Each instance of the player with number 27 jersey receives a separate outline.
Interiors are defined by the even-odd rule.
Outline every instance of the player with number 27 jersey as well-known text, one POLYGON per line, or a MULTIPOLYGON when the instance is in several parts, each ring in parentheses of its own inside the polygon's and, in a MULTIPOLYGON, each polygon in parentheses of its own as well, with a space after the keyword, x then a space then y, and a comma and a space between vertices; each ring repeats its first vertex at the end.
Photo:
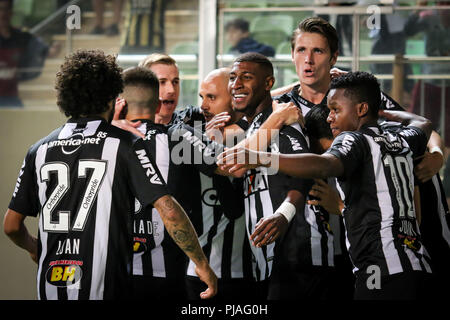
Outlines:
POLYGON ((130 133, 109 125, 106 121, 99 117, 72 119, 30 148, 23 164, 9 208, 28 216, 35 216, 39 215, 37 290, 39 299, 114 299, 124 297, 128 294, 131 254, 130 216, 134 210, 135 196, 146 207, 168 193, 163 179, 142 141, 130 133))

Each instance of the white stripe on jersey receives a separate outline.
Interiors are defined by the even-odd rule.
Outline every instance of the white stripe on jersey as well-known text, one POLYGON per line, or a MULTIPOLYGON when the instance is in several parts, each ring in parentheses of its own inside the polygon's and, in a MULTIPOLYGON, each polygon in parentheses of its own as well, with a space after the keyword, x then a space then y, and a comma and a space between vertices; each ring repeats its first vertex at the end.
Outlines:
POLYGON ((216 274, 218 278, 222 278, 222 257, 224 238, 224 233, 225 229, 229 223, 229 219, 222 215, 217 227, 216 235, 213 237, 209 259, 211 267, 216 274))
MULTIPOLYGON (((152 209, 152 221, 154 226, 156 225, 158 230, 153 230, 153 236, 155 244, 155 248, 151 252, 152 269, 154 277, 166 277, 166 272, 164 254, 161 244, 164 238, 164 226, 162 218, 156 209, 152 209)), ((155 137, 156 144, 155 161, 165 182, 167 183, 169 171, 170 159, 170 155, 168 141, 168 136, 165 134, 157 134, 155 137)), ((147 129, 147 124, 145 123, 145 133, 147 129)), ((139 127, 143 129, 143 126, 139 127)))
POLYGON ((436 191, 437 198, 438 204, 438 208, 439 218, 441 223, 442 229, 442 236, 445 240, 450 247, 450 231, 448 225, 446 221, 445 214, 446 213, 444 207, 442 203, 442 198, 441 189, 436 175, 434 175, 432 179, 433 184, 436 191))
MULTIPOLYGON (((214 206, 208 205, 203 200, 204 193, 206 190, 213 189, 213 179, 200 172, 199 171, 202 199, 202 220, 203 224, 202 233, 199 237, 199 242, 201 247, 203 247, 207 244, 208 238, 209 233, 208 232, 214 224, 214 206)), ((187 271, 187 275, 192 276, 197 276, 194 270, 195 266, 190 259, 187 271)), ((215 264, 210 259, 209 264, 215 264)), ((216 271, 212 265, 211 266, 215 273, 216 271)))
MULTIPOLYGON (((35 164, 37 181, 38 186, 39 200, 42 207, 47 200, 46 195, 47 185, 45 182, 41 182, 40 177, 40 170, 45 161, 47 150, 48 144, 44 144, 39 147, 36 154, 35 164)), ((40 292, 40 284, 41 276, 42 272, 43 262, 47 254, 47 245, 48 233, 43 231, 44 229, 43 220, 43 216, 44 215, 40 214, 40 219, 41 227, 39 228, 39 232, 42 245, 42 249, 40 257, 38 270, 37 275, 37 283, 38 299, 41 299, 40 292)), ((57 300, 57 288, 54 286, 47 283, 47 280, 45 283, 45 289, 46 299, 50 299, 57 300)))
POLYGON ((372 160, 375 178, 375 183, 377 190, 377 197, 381 214, 381 228, 380 233, 383 251, 389 274, 395 274, 403 271, 399 255, 395 247, 392 231, 392 227, 394 215, 394 210, 392 206, 392 200, 389 193, 389 189, 384 170, 382 158, 380 160, 381 153, 380 146, 375 142, 371 136, 364 135, 368 143, 371 150, 372 160))
POLYGON ((65 139, 69 137, 73 134, 73 130, 76 128, 77 124, 78 123, 66 123, 63 128, 60 132, 58 136, 58 139, 65 139))
POLYGON ((304 210, 305 219, 311 227, 310 229, 311 231, 311 256, 313 265, 322 265, 322 259, 321 240, 322 236, 318 230, 318 226, 316 220, 316 216, 310 206, 306 204, 304 210))
POLYGON ((116 138, 106 138, 105 140, 101 159, 107 161, 107 167, 105 176, 97 197, 97 204, 93 252, 92 275, 89 300, 103 300, 105 274, 108 249, 110 212, 112 201, 111 189, 113 184, 116 161, 120 140, 116 138))
MULTIPOLYGON (((97 131, 97 130, 101 123, 101 120, 96 120, 94 121, 89 121, 86 126, 86 127, 83 131, 83 135, 84 137, 88 137, 94 135, 97 131)), ((73 130, 77 127, 77 123, 66 123, 63 128, 60 132, 58 136, 58 139, 66 139, 73 135, 73 130)))

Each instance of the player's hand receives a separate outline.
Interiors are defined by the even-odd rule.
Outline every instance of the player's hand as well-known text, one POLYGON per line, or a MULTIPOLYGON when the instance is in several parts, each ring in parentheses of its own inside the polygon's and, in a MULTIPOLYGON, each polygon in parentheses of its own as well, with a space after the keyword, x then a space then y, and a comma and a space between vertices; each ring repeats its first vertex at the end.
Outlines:
POLYGON ((313 205, 317 205, 321 206, 329 213, 340 215, 341 212, 340 209, 343 205, 342 201, 336 191, 331 188, 326 182, 321 179, 315 179, 315 183, 308 194, 315 197, 319 199, 309 199, 306 204, 313 205))
POLYGON ((256 168, 262 166, 270 166, 270 158, 269 154, 255 151, 239 146, 235 147, 227 149, 219 155, 217 159, 217 163, 221 170, 226 171, 232 174, 237 171, 245 169, 247 170, 256 168))
POLYGON ((121 120, 121 114, 126 106, 126 100, 122 98, 118 97, 116 100, 114 109, 114 113, 113 120, 121 120))
POLYGON ((256 225, 254 231, 250 237, 250 239, 255 247, 259 247, 273 243, 275 240, 285 233, 288 227, 288 222, 286 218, 280 213, 276 213, 269 217, 263 218, 262 217, 256 225))
POLYGON ((205 128, 205 134, 212 140, 222 143, 223 139, 224 129, 231 118, 231 117, 228 112, 221 112, 213 117, 211 120, 206 123, 205 128))
POLYGON ((37 264, 38 264, 38 239, 33 236, 30 237, 31 243, 31 251, 29 251, 29 254, 32 260, 37 264))
POLYGON ((438 173, 442 166, 444 162, 443 156, 439 152, 430 153, 426 151, 420 163, 415 166, 414 171, 419 181, 423 183, 429 180, 438 173))
POLYGON ((281 120, 283 121, 284 125, 290 125, 296 122, 300 123, 301 126, 304 126, 304 121, 301 109, 296 106, 293 102, 285 103, 281 103, 275 100, 272 103, 273 114, 278 114, 281 120))
POLYGON ((201 292, 200 295, 201 299, 209 299, 213 297, 217 294, 218 288, 218 284, 217 277, 212 269, 208 263, 203 264, 205 265, 195 267, 195 271, 201 281, 203 281, 208 287, 205 291, 201 292))
POLYGON ((145 136, 143 133, 136 129, 141 125, 141 121, 133 122, 123 119, 121 120, 112 120, 111 124, 123 130, 129 131, 130 132, 142 138, 146 137, 145 136))
POLYGON ((341 76, 346 74, 347 73, 349 72, 342 70, 335 67, 330 70, 330 75, 331 79, 333 79, 341 76))

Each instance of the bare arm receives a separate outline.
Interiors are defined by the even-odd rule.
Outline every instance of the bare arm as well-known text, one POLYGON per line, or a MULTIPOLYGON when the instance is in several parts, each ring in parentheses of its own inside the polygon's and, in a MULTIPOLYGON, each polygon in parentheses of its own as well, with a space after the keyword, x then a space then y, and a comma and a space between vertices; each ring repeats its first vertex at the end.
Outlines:
POLYGON ((242 147, 248 148, 252 150, 257 150, 264 151, 273 139, 279 132, 280 129, 285 125, 289 125, 296 122, 303 123, 303 117, 300 109, 291 102, 289 103, 279 103, 273 100, 273 107, 274 111, 254 134, 236 145, 237 148, 242 147))
POLYGON ((330 154, 319 155, 310 153, 298 154, 278 154, 263 152, 258 152, 243 148, 225 150, 218 158, 218 163, 222 170, 227 171, 234 172, 238 170, 247 169, 253 169, 262 166, 269 167, 273 170, 278 170, 288 175, 308 179, 335 177, 341 176, 344 172, 344 167, 340 159, 330 154))
POLYGON ((427 147, 428 151, 426 151, 424 155, 422 160, 417 165, 414 169, 417 177, 421 182, 426 182, 439 172, 442 167, 444 163, 443 148, 443 142, 439 134, 433 130, 430 137, 428 141, 427 147))
POLYGON ((184 210, 175 199, 167 195, 160 198, 153 204, 159 213, 168 232, 172 238, 185 253, 196 265, 196 272, 199 276, 200 279, 208 285, 208 289, 200 294, 201 298, 205 299, 213 297, 217 292, 217 278, 216 276, 210 267, 207 259, 198 241, 198 237, 192 224, 184 210))
POLYGON ((4 217, 3 225, 5 234, 18 246, 27 251, 28 251, 33 261, 37 263, 37 239, 30 234, 24 223, 26 216, 23 215, 13 210, 8 209, 4 217))
POLYGON ((427 141, 428 141, 432 132, 432 126, 431 122, 427 119, 423 117, 404 111, 394 111, 380 110, 379 115, 389 120, 401 123, 403 125, 408 126, 412 126, 416 127, 420 129, 425 133, 427 137, 427 141))
MULTIPOLYGON (((286 217, 281 213, 280 208, 278 208, 273 215, 269 217, 261 218, 256 225, 254 231, 250 237, 250 239, 255 247, 259 247, 273 243, 277 239, 285 233, 288 228, 289 223, 286 217)), ((288 202, 295 206, 297 214, 299 214, 299 212, 303 213, 305 202, 305 197, 299 191, 295 190, 291 190, 287 192, 287 196, 284 202, 288 202)))

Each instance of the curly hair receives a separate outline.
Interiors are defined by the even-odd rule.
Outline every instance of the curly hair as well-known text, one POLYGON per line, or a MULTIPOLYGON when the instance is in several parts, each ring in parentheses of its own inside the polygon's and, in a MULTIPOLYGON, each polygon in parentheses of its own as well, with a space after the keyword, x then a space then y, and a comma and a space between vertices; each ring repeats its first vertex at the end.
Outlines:
POLYGON ((57 104, 61 110, 68 117, 77 118, 81 116, 89 116, 102 114, 109 109, 108 103, 114 100, 123 90, 122 69, 117 65, 115 56, 109 55, 105 55, 101 50, 80 50, 65 58, 64 62, 56 76, 57 104))

